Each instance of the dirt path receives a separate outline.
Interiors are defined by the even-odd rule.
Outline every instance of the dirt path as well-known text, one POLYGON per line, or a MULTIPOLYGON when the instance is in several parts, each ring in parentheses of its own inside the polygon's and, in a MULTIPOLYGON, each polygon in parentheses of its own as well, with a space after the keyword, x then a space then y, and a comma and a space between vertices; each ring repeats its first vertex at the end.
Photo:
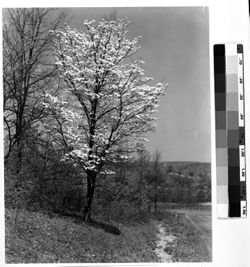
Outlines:
POLYGON ((211 257, 212 253, 212 222, 211 211, 192 209, 188 209, 185 208, 181 209, 174 209, 175 212, 181 213, 185 214, 186 218, 190 220, 190 221, 194 226, 200 233, 201 235, 201 239, 203 239, 210 254, 211 257))
POLYGON ((157 255, 161 262, 172 262, 172 257, 164 250, 167 244, 173 242, 176 238, 176 237, 171 235, 167 235, 165 228, 162 224, 158 224, 157 226, 158 230, 157 241, 157 246, 155 250, 156 255, 157 255))

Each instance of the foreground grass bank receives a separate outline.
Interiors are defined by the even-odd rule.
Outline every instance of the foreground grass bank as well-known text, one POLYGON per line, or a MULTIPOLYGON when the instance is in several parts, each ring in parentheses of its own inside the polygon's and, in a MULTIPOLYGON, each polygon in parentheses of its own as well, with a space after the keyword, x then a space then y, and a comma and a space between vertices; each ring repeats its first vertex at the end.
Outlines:
POLYGON ((139 225, 129 226, 119 225, 120 234, 114 234, 109 232, 95 224, 91 225, 85 224, 72 218, 54 216, 50 218, 47 214, 29 212, 25 210, 20 211, 17 215, 15 210, 6 210, 5 218, 6 220, 6 263, 54 263, 58 262, 65 263, 104 262, 144 262, 157 261, 157 257, 154 253, 155 240, 156 236, 154 223, 150 223, 143 225, 139 225))
POLYGON ((163 223, 166 228, 166 232, 177 237, 173 243, 165 248, 166 252, 172 256, 173 261, 209 261, 209 257, 203 242, 199 238, 199 234, 195 228, 181 215, 166 212, 160 213, 144 224, 139 224, 127 225, 119 224, 119 230, 113 226, 101 223, 86 224, 76 219, 69 217, 60 217, 54 214, 50 215, 22 210, 6 209, 5 215, 6 225, 6 263, 73 263, 114 262, 120 263, 127 262, 156 262, 160 260, 155 253, 157 234, 157 223, 163 223))

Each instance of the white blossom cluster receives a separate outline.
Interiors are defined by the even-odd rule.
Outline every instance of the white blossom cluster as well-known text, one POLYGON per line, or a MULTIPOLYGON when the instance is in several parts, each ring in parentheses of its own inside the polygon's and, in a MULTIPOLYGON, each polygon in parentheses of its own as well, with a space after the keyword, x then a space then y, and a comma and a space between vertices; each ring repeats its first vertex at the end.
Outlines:
POLYGON ((69 103, 61 97, 46 95, 45 107, 52 110, 60 123, 56 126, 50 127, 46 124, 47 130, 55 132, 55 136, 60 135, 68 151, 64 156, 63 160, 72 160, 77 164, 82 164, 85 170, 99 171, 106 161, 116 161, 118 153, 120 158, 126 158, 126 153, 121 152, 120 148, 132 140, 146 141, 145 134, 154 128, 155 115, 161 96, 165 94, 167 85, 160 83, 149 87, 148 82, 153 80, 144 76, 143 61, 133 60, 132 56, 136 53, 139 48, 140 37, 136 37, 131 40, 127 37, 128 33, 127 27, 129 23, 127 19, 107 20, 103 19, 101 22, 85 21, 86 31, 81 31, 68 27, 64 30, 53 31, 56 42, 57 68, 65 83, 66 93, 73 96, 74 100, 69 103))

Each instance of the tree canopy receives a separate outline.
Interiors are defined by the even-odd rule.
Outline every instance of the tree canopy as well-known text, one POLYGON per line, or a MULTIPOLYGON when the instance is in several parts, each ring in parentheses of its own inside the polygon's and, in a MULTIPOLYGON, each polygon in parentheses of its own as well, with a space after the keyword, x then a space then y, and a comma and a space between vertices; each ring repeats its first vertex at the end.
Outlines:
POLYGON ((47 130, 54 132, 55 143, 62 145, 67 149, 63 159, 72 160, 86 171, 90 170, 98 173, 107 161, 115 161, 119 157, 126 157, 124 147, 136 141, 140 141, 145 137, 145 133, 153 129, 156 118, 154 116, 161 96, 165 94, 167 85, 160 83, 153 85, 147 85, 153 78, 146 77, 142 68, 143 62, 133 58, 139 47, 140 37, 136 37, 130 40, 128 36, 128 19, 106 20, 104 19, 98 23, 94 21, 84 21, 85 31, 76 30, 67 26, 65 30, 59 30, 53 31, 56 42, 56 64, 64 85, 55 95, 47 94, 47 99, 45 106, 52 110, 58 124, 52 128, 46 125, 47 130))

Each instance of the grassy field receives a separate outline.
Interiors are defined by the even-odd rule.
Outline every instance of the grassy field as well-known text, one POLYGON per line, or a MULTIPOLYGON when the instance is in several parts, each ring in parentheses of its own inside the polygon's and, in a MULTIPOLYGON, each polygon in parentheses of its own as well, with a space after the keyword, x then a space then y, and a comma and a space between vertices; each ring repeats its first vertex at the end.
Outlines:
POLYGON ((201 240, 199 240, 199 235, 192 225, 182 215, 170 213, 159 213, 156 218, 152 216, 148 223, 142 224, 125 225, 119 224, 119 230, 113 226, 100 223, 86 224, 76 219, 68 217, 61 217, 54 215, 50 215, 22 210, 17 211, 13 209, 7 210, 5 214, 6 224, 6 263, 73 263, 114 262, 156 262, 161 260, 155 254, 157 231, 157 223, 164 223, 166 228, 166 232, 176 236, 177 238, 170 247, 165 248, 166 252, 172 255, 173 261, 208 261, 207 252, 205 247, 201 240))

